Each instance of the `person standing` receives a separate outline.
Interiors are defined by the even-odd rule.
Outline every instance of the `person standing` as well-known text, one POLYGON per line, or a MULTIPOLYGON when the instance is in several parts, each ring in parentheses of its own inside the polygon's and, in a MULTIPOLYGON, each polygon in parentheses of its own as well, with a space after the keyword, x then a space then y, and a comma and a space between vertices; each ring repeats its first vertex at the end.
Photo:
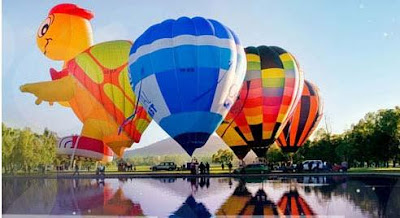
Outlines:
POLYGON ((193 161, 190 165, 191 174, 194 175, 196 174, 196 169, 195 164, 193 161))
POLYGON ((229 173, 231 173, 232 167, 232 163, 230 162, 228 163, 229 173))
POLYGON ((206 168, 206 173, 209 174, 210 174, 210 166, 208 162, 207 161, 205 166, 206 168))
POLYGON ((75 170, 73 174, 74 177, 76 175, 77 173, 79 177, 79 168, 78 164, 75 164, 75 170))
POLYGON ((200 172, 200 174, 205 174, 205 166, 202 161, 199 166, 200 172))
POLYGON ((221 167, 223 171, 224 169, 224 163, 222 161, 221 167))

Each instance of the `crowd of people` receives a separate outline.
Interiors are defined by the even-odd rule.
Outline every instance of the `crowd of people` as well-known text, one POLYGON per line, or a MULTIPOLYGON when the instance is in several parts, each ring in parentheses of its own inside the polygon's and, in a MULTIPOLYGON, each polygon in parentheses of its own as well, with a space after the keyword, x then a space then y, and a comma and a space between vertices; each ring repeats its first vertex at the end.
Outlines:
MULTIPOLYGON (((194 159, 188 166, 187 168, 192 172, 190 173, 194 175, 199 174, 210 174, 210 165, 207 161, 205 164, 202 162, 198 163, 196 159, 194 159)), ((230 161, 227 165, 229 170, 229 172, 231 172, 233 166, 231 162, 230 161)), ((222 170, 225 170, 225 165, 223 162, 221 165, 222 170)), ((182 170, 184 168, 183 166, 182 170)))
POLYGON ((119 172, 132 171, 136 171, 136 167, 131 163, 125 162, 119 162, 118 165, 118 170, 119 172))
POLYGON ((202 162, 201 161, 199 165, 196 159, 190 163, 190 168, 191 174, 195 175, 198 174, 209 174, 210 172, 210 165, 207 161, 205 164, 202 162))

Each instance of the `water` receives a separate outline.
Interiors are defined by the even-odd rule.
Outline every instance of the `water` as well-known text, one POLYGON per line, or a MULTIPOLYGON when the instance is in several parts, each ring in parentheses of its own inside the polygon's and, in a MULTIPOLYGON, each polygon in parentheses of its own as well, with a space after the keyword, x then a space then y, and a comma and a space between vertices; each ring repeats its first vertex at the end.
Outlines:
POLYGON ((170 216, 181 217, 201 217, 239 215, 289 215, 322 216, 369 217, 400 217, 400 183, 398 178, 382 177, 311 176, 310 176, 302 177, 274 177, 241 179, 237 178, 175 178, 153 179, 145 178, 96 180, 92 179, 17 179, 3 178, 2 188, 3 214, 22 214, 39 215, 43 214, 60 215, 124 215, 151 216, 166 217, 170 216))

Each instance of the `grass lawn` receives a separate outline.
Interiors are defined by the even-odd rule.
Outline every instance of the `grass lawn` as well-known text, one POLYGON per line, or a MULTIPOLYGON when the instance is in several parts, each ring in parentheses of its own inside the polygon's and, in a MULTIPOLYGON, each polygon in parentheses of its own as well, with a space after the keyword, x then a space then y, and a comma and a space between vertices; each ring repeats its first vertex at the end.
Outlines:
MULTIPOLYGON (((190 170, 176 171, 151 171, 149 166, 136 166, 136 171, 122 172, 118 172, 116 166, 107 166, 106 169, 106 174, 150 174, 190 174, 190 170)), ((393 168, 392 166, 388 168, 351 168, 347 171, 350 173, 367 173, 371 172, 372 173, 400 173, 400 167, 393 168)), ((210 174, 226 174, 230 172, 226 167, 223 171, 220 165, 210 165, 210 174)), ((92 175, 96 174, 94 168, 89 171, 81 169, 79 174, 86 175, 92 175)), ((36 176, 37 175, 43 175, 39 172, 33 172, 29 174, 25 173, 21 171, 16 174, 17 175, 25 176, 26 175, 36 176)), ((61 174, 71 174, 75 171, 71 170, 59 172, 61 174)), ((52 170, 45 173, 48 175, 54 175, 58 173, 52 170)), ((236 167, 232 168, 235 169, 236 167)))
MULTIPOLYGON (((106 167, 106 172, 109 173, 113 174, 124 173, 130 174, 131 173, 137 174, 138 173, 146 173, 165 174, 180 173, 187 174, 185 173, 189 174, 190 172, 189 170, 185 170, 181 171, 180 170, 176 171, 151 171, 150 168, 152 166, 136 166, 136 171, 130 172, 132 171, 126 172, 119 172, 117 171, 117 167, 111 166, 107 168, 106 167)), ((215 166, 211 165, 210 168, 210 173, 212 174, 229 173, 228 167, 223 170, 222 170, 221 166, 215 166)), ((232 171, 234 169, 233 167, 232 171)))
POLYGON ((347 171, 350 172, 374 172, 391 173, 400 173, 400 167, 387 167, 389 168, 383 167, 385 168, 351 168, 347 171))

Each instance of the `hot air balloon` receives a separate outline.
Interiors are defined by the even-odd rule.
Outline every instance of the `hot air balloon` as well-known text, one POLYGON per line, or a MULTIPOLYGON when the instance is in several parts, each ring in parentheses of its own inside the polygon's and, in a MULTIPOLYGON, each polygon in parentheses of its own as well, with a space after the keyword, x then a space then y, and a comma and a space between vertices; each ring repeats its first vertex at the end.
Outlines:
POLYGON ((203 146, 207 141, 209 137, 217 128, 235 101, 244 78, 246 66, 244 50, 235 34, 227 27, 217 21, 200 17, 189 18, 183 17, 176 20, 166 20, 147 29, 134 43, 130 51, 129 64, 129 72, 132 88, 147 111, 158 124, 191 155, 195 149, 203 146))
POLYGON ((90 138, 82 137, 76 136, 70 136, 64 137, 58 140, 56 149, 56 153, 59 159, 62 159, 68 161, 72 156, 76 159, 79 160, 100 161, 104 163, 111 162, 113 159, 113 154, 112 150, 101 141, 92 139, 90 138))
POLYGON ((322 112, 323 108, 318 88, 312 83, 306 80, 305 79, 302 95, 300 100, 296 107, 294 112, 292 116, 287 123, 277 140, 277 143, 281 148, 283 152, 295 152, 302 146, 317 127, 322 116, 322 112))
MULTIPOLYGON (((37 97, 36 104, 40 104, 43 100, 48 101, 51 105, 56 102, 71 108, 83 124, 81 134, 75 142, 80 143, 91 141, 89 149, 96 150, 102 150, 106 146, 110 147, 117 155, 122 156, 124 149, 129 147, 135 142, 139 142, 141 135, 148 125, 151 119, 143 108, 138 102, 130 86, 127 67, 129 52, 132 42, 123 40, 106 42, 93 45, 92 29, 89 20, 94 17, 93 13, 73 4, 59 4, 51 9, 47 17, 39 28, 37 35, 37 44, 44 55, 51 59, 64 61, 64 68, 59 72, 50 68, 52 81, 34 83, 21 86, 21 91, 32 93, 37 97), (127 119, 134 115, 133 119, 127 119)), ((75 148, 85 146, 77 144, 75 148)))
POLYGON ((238 98, 232 107, 225 119, 216 132, 228 145, 240 159, 244 158, 250 149, 254 151, 258 157, 264 157, 269 146, 275 141, 282 129, 289 115, 293 113, 295 106, 300 98, 303 85, 303 75, 299 68, 297 61, 290 53, 281 48, 273 46, 260 46, 245 48, 247 60, 247 70, 244 82, 238 98))

